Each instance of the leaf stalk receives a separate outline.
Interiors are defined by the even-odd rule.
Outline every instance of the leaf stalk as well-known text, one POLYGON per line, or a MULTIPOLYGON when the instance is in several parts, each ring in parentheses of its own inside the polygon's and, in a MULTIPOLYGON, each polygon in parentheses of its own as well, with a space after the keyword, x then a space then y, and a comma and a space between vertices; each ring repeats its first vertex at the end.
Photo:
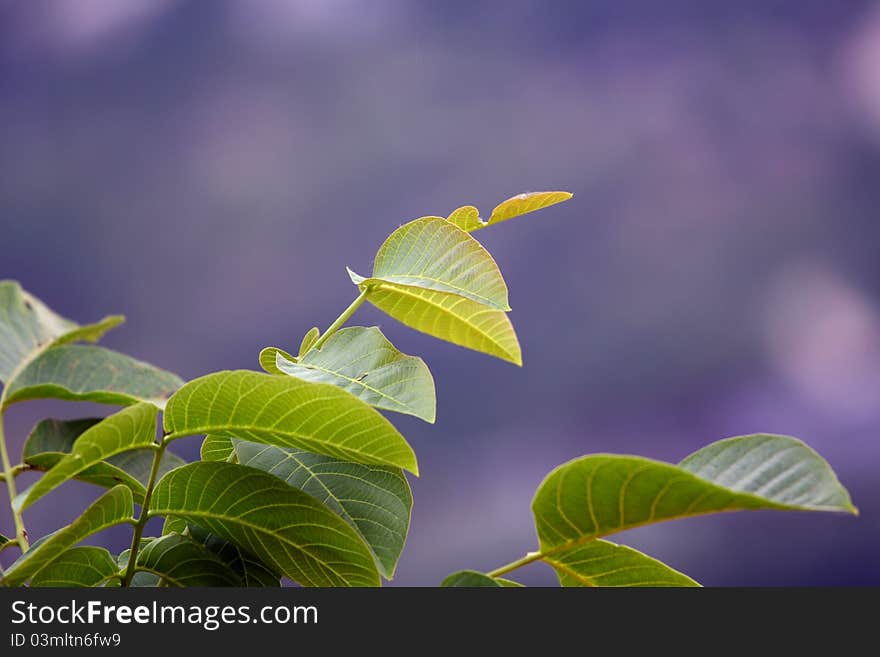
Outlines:
POLYGON ((339 329, 346 323, 366 299, 369 289, 365 287, 359 295, 325 331, 312 346, 311 349, 318 349, 339 329))

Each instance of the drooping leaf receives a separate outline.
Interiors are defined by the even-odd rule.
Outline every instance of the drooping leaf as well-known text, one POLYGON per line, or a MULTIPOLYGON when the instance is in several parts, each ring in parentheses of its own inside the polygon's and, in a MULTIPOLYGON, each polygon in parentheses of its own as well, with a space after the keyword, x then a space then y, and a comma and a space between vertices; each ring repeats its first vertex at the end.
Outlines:
POLYGON ((341 329, 330 337, 320 348, 309 351, 297 361, 286 358, 279 352, 276 356, 276 367, 280 372, 308 381, 335 385, 349 392, 374 407, 414 415, 433 424, 436 416, 436 402, 434 381, 429 369, 421 358, 406 355, 397 350, 377 327, 350 327, 341 329))
POLYGON ((302 358, 311 348, 320 336, 320 331, 318 327, 313 327, 303 336, 298 353, 299 358, 302 358))
POLYGON ((201 586, 219 587, 226 586, 241 586, 242 582, 239 576, 225 563, 202 544, 188 537, 177 534, 169 534, 153 541, 138 552, 136 568, 158 576, 174 587, 201 586))
POLYGON ((7 383, 23 366, 42 352, 56 344, 80 341, 96 342, 109 330, 121 324, 125 319, 121 316, 109 316, 94 324, 82 326, 53 312, 38 299, 23 290, 18 282, 3 279, 0 283, 0 382, 7 383))
POLYGON ((189 523, 188 528, 189 535, 225 562, 240 578, 245 587, 279 587, 281 576, 251 554, 243 550, 233 543, 222 538, 195 524, 189 523))
POLYGON ((663 563, 631 548, 600 539, 595 539, 580 545, 559 551, 542 559, 555 569, 562 586, 617 587, 647 586, 652 587, 685 587, 700 586, 694 580, 663 563))
POLYGON ((569 200, 572 196, 570 192, 556 191, 536 192, 519 194, 504 201, 494 208, 488 220, 471 229, 471 231, 502 222, 515 217, 529 213, 569 200))
MULTIPOLYGON (((200 456, 202 461, 226 461, 233 457, 235 452, 232 440, 229 436, 207 435, 203 441, 200 450, 200 456)), ((233 462, 237 462, 236 458, 233 462)))
POLYGON ((225 435, 282 447, 292 447, 360 463, 397 466, 418 474, 417 463, 412 449, 391 423, 375 410, 352 395, 332 385, 306 382, 299 379, 246 371, 224 371, 205 376, 188 383, 170 398, 164 416, 164 425, 170 439, 191 435, 225 435))
POLYGON ((43 352, 30 362, 18 373, 5 392, 6 405, 30 399, 46 398, 126 405, 146 400, 162 408, 167 397, 183 383, 177 376, 120 353, 94 346, 60 345, 43 352))
POLYGON ((262 349, 259 355, 259 361, 262 369, 269 374, 284 374, 277 367, 276 362, 279 357, 292 361, 296 361, 298 359, 282 349, 275 347, 267 347, 262 349))
POLYGON ((158 410, 154 405, 144 402, 126 408, 84 431, 73 444, 71 453, 61 458, 30 490, 21 508, 25 509, 61 484, 109 458, 130 450, 156 444, 156 419, 158 410))
POLYGON ((234 444, 240 464, 273 474, 295 488, 302 490, 323 503, 356 529, 375 555, 382 573, 387 579, 392 577, 407 536, 412 504, 412 495, 406 477, 399 468, 363 465, 302 451, 273 447, 235 439, 234 444))
POLYGON ((451 574, 442 581, 441 587, 463 587, 467 588, 484 587, 492 587, 499 588, 503 586, 499 581, 480 572, 471 570, 463 570, 451 574))
POLYGON ((380 248, 376 256, 372 276, 363 283, 369 287, 382 282, 454 294, 496 310, 509 311, 507 286, 495 261, 482 245, 465 231, 441 217, 424 217, 405 224, 390 235, 380 248))
MULTIPOLYGON (((420 288, 383 282, 372 282, 367 297, 368 301, 387 314, 413 329, 466 348, 489 354, 518 365, 522 365, 521 349, 513 327, 507 314, 457 295, 420 288)), ((370 279, 366 279, 349 270, 350 279, 363 290, 370 279)))
POLYGON ((89 587, 96 586, 108 580, 119 570, 113 557, 105 548, 89 546, 79 546, 68 549, 50 563, 41 569, 31 578, 31 587, 89 587))
POLYGON ((156 488, 149 507, 152 515, 177 515, 197 524, 251 553, 274 570, 305 586, 378 586, 380 579, 372 554, 357 532, 320 502, 271 475, 242 465, 217 462, 197 462, 177 469, 164 476, 156 488))
MULTIPOLYGON (((45 419, 36 425, 26 440, 22 454, 22 462, 37 470, 47 471, 55 466, 72 451, 75 440, 84 432, 101 422, 102 417, 76 420, 45 419)), ((131 489, 135 503, 142 502, 155 452, 148 448, 140 448, 112 456, 106 460, 95 464, 76 474, 75 479, 107 488, 123 484, 131 489)), ((159 476, 186 463, 180 458, 166 449, 160 465, 159 476)))
POLYGON ((455 209, 446 219, 451 222, 463 230, 469 232, 479 229, 484 225, 480 217, 478 209, 473 206, 465 206, 455 209))
MULTIPOLYGON (((597 455, 578 458, 553 470, 538 489, 532 507, 544 560, 551 560, 600 537, 635 527, 666 520, 710 513, 747 509, 788 509, 855 513, 848 494, 825 461, 801 442, 791 437, 759 434, 729 439, 709 446, 688 457, 678 466, 633 456, 597 455)), ((633 554, 625 550, 617 552, 617 558, 633 559, 633 554)))
POLYGON ((15 586, 23 584, 45 566, 87 537, 114 525, 130 521, 133 513, 133 502, 131 492, 127 487, 121 485, 111 489, 92 504, 75 520, 69 525, 55 532, 44 540, 36 543, 7 570, 2 580, 2 585, 15 586))

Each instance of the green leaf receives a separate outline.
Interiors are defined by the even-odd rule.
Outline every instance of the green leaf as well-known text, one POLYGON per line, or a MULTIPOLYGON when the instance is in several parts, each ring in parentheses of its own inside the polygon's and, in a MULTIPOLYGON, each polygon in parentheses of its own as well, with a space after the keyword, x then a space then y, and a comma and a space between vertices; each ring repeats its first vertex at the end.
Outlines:
POLYGON ((249 442, 236 440, 234 444, 240 464, 270 473, 319 500, 356 529, 375 555, 382 575, 389 579, 392 577, 407 536, 412 504, 412 494, 404 473, 398 468, 363 465, 298 450, 283 449, 249 442))
POLYGON ((162 533, 163 536, 175 533, 182 534, 186 532, 188 528, 188 525, 184 519, 172 516, 165 517, 162 533))
POLYGON ((242 465, 216 462, 197 462, 172 471, 158 483, 151 501, 150 514, 180 516, 241 547, 255 556, 272 569, 303 585, 310 586, 376 586, 381 582, 372 554, 355 530, 320 502, 271 475, 242 465))
POLYGON ((200 456, 202 461, 226 461, 234 456, 235 449, 231 438, 227 436, 207 435, 203 441, 200 450, 200 456))
POLYGON ((519 588, 524 588, 524 585, 518 582, 500 577, 496 577, 495 579, 502 587, 519 588))
POLYGON ((468 588, 483 587, 502 587, 501 583, 495 579, 477 571, 469 570, 462 570, 449 575, 441 582, 441 587, 464 587, 468 588))
MULTIPOLYGON (((102 422, 101 417, 76 420, 47 419, 38 423, 30 433, 23 448, 22 462, 37 470, 47 471, 54 467, 72 451, 75 440, 87 430, 102 422)), ((94 464, 76 475, 76 479, 107 488, 111 488, 121 483, 131 489, 135 503, 142 503, 155 452, 148 448, 140 448, 112 456, 106 461, 94 464)), ((166 450, 160 465, 159 476, 186 463, 181 458, 166 450)))
POLYGON ((80 516, 69 525, 57 531, 42 541, 35 544, 14 563, 10 566, 2 580, 2 585, 15 586, 23 584, 45 566, 52 562, 59 556, 87 537, 112 526, 130 521, 133 514, 133 502, 131 492, 127 487, 120 485, 107 492, 86 509, 80 516))
POLYGON ((96 342, 109 330, 125 322, 122 316, 109 316, 94 324, 82 326, 53 312, 39 300, 23 290, 17 281, 3 280, 0 284, 0 382, 8 383, 24 366, 42 352, 56 344, 80 341, 96 342))
MULTIPOLYGON (((529 213, 569 200, 572 196, 570 192, 556 191, 545 191, 519 194, 504 201, 494 208, 488 221, 484 222, 478 219, 478 223, 475 225, 470 215, 467 219, 462 219, 460 215, 455 218, 456 223, 467 221, 467 230, 472 231, 502 222, 515 217, 529 213)), ((449 220, 453 221, 452 214, 449 220)), ((460 208, 457 212, 465 208, 460 208)))
MULTIPOLYGON (((831 511, 855 513, 848 494, 825 461, 800 441, 786 436, 760 434, 733 438, 713 444, 688 457, 678 466, 633 456, 595 455, 576 459, 553 470, 538 489, 532 506, 544 561, 551 561, 595 539, 628 529, 660 521, 719 512, 746 509, 765 509, 831 511)), ((631 551, 621 550, 616 558, 634 559, 631 551)))
POLYGON ((384 282, 404 286, 426 289, 458 295, 497 310, 510 311, 507 286, 495 261, 482 245, 465 231, 441 217, 424 217, 408 223, 394 231, 380 248, 375 259, 372 277, 363 283, 368 287, 384 282))
POLYGON ((277 367, 276 362, 279 357, 295 362, 298 359, 282 349, 275 347, 267 347, 262 349, 259 355, 259 361, 262 369, 269 374, 284 374, 277 367))
POLYGON ((469 232, 479 229, 485 225, 480 218, 479 212, 477 208, 473 206, 465 206, 455 209, 446 219, 463 230, 469 232))
POLYGON ((136 448, 156 444, 156 418, 158 410, 154 405, 147 403, 140 403, 124 409, 86 430, 75 440, 71 453, 65 456, 40 479, 30 490, 22 505, 22 510, 26 509, 43 496, 70 479, 111 457, 136 448))
POLYGON ((436 419, 436 402, 434 381, 429 369, 421 358, 406 355, 397 350, 377 327, 348 327, 335 332, 320 348, 309 351, 297 361, 291 360, 278 353, 275 367, 281 372, 306 381, 335 385, 349 392, 371 406, 416 416, 431 423, 436 419))
POLYGON ((67 550, 53 561, 41 569, 31 578, 31 587, 92 587, 101 584, 118 572, 117 565, 111 554, 104 548, 89 546, 79 546, 67 550))
POLYGON ((195 540, 201 543, 209 550, 226 563, 239 577, 245 587, 279 587, 281 576, 252 555, 246 552, 233 543, 222 538, 195 524, 188 524, 189 535, 195 540))
POLYGON ((301 358, 308 352, 320 336, 320 331, 318 327, 312 327, 304 336, 301 342, 298 355, 301 358))
POLYGON ((556 571, 562 585, 568 587, 631 587, 635 586, 666 587, 687 587, 700 586, 697 582, 659 561, 631 548, 600 539, 596 539, 555 553, 542 559, 556 571))
POLYGON ((136 567, 140 570, 149 572, 162 578, 169 584, 176 587, 199 586, 219 587, 226 586, 241 586, 242 582, 239 576, 225 563, 202 544, 188 537, 177 534, 170 534, 152 541, 138 553, 136 567))
POLYGON ((4 391, 6 405, 30 399, 45 398, 127 405, 141 401, 148 401, 160 407, 164 406, 165 399, 182 384, 182 380, 175 375, 120 353, 94 346, 63 345, 48 349, 26 365, 4 391))
POLYGON ((466 348, 489 354, 518 365, 522 365, 521 349, 511 322, 505 312, 494 310, 471 300, 457 295, 409 286, 380 282, 371 282, 349 270, 351 280, 363 290, 369 284, 368 301, 387 314, 413 329, 466 348))
POLYGON ((170 398, 164 416, 164 425, 170 439, 199 434, 214 434, 232 436, 271 445, 296 448, 355 462, 402 467, 416 474, 418 470, 415 454, 399 432, 378 412, 352 395, 332 385, 306 382, 292 377, 283 377, 248 371, 224 371, 202 377, 187 384, 170 398))

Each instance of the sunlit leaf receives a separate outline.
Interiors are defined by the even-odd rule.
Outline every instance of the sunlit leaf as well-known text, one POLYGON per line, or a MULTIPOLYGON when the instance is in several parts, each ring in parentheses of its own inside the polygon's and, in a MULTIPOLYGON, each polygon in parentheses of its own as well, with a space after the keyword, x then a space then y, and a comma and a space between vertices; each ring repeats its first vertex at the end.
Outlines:
POLYGON ((181 379, 175 375, 123 354, 99 347, 75 345, 61 345, 43 352, 25 366, 16 376, 5 391, 7 405, 25 400, 41 398, 53 398, 75 401, 87 401, 110 404, 127 405, 142 401, 148 401, 160 407, 164 406, 166 398, 182 384, 181 379))
POLYGON ((267 347, 262 349, 259 355, 259 362, 262 369, 269 374, 284 374, 278 368, 276 363, 278 358, 281 357, 291 361, 295 361, 298 359, 287 352, 277 347, 267 347))
POLYGON ((240 464, 270 473, 321 501, 358 531, 376 557, 382 574, 387 578, 392 577, 407 536, 412 504, 412 495, 406 477, 399 468, 363 465, 307 452, 273 447, 235 439, 234 444, 240 464))
POLYGON ((74 442, 70 453, 59 460, 30 490, 21 508, 25 509, 58 486, 107 459, 135 448, 142 448, 156 443, 156 425, 157 407, 148 403, 140 403, 126 408, 85 430, 74 442))
POLYGON ((446 219, 451 222, 463 230, 469 232, 479 229, 484 225, 480 218, 479 212, 477 208, 473 206, 465 206, 455 209, 446 219))
POLYGON ((304 356, 314 344, 320 336, 320 330, 316 327, 312 327, 304 336, 301 342, 298 354, 300 358, 304 356))
POLYGON ((31 587, 63 587, 63 588, 96 586, 105 582, 119 571, 115 561, 111 554, 105 548, 89 546, 79 546, 68 549, 46 566, 41 569, 31 578, 31 587))
POLYGON ((519 194, 504 201, 494 208, 487 222, 479 228, 496 224, 518 216, 530 213, 568 200, 573 197, 571 193, 562 191, 549 191, 547 192, 535 192, 519 194))
POLYGON ((372 554, 357 532, 320 502, 271 475, 242 465, 218 462, 197 462, 169 472, 157 485, 150 506, 151 515, 180 516, 241 547, 278 572, 301 584, 309 586, 376 586, 381 582, 372 554))
POLYGON ((308 381, 333 384, 353 394, 366 403, 379 408, 414 415, 429 422, 434 422, 436 414, 436 401, 433 377, 422 359, 401 353, 392 345, 377 327, 347 327, 333 334, 320 348, 309 351, 296 362, 284 357, 280 352, 276 356, 276 367, 280 372, 308 381))
MULTIPOLYGON (((470 349, 489 354, 518 365, 522 364, 521 350, 514 330, 507 313, 489 308, 466 298, 457 295, 409 286, 375 282, 371 284, 367 300, 381 310, 409 327, 435 337, 470 349)), ((368 280, 349 270, 351 280, 363 290, 368 280)))
POLYGON ((0 582, 7 586, 16 586, 24 583, 45 566, 87 537, 114 525, 130 521, 133 513, 133 502, 131 492, 127 487, 120 485, 107 492, 86 509, 80 516, 69 525, 57 531, 35 544, 14 563, 9 568, 0 582))
POLYGON ((282 447, 291 447, 355 462, 402 467, 414 473, 418 472, 415 454, 397 430, 378 412, 351 394, 333 385, 306 382, 296 378, 246 371, 226 371, 208 375, 186 384, 169 400, 164 416, 165 429, 170 439, 190 435, 225 435, 282 447))
POLYGON ((220 436, 211 434, 205 437, 200 448, 200 456, 202 461, 228 461, 232 456, 233 462, 237 462, 235 455, 235 451, 232 440, 229 436, 220 436))
POLYGON ((188 537, 177 534, 170 534, 152 541, 137 553, 137 566, 139 570, 146 571, 158 576, 168 584, 175 587, 202 586, 218 587, 227 586, 242 586, 242 580, 228 565, 202 544, 188 537))
POLYGON ((426 289, 458 295, 497 310, 508 311, 508 290, 497 264, 485 248, 465 231, 441 217, 424 217, 405 224, 392 233, 380 248, 375 258, 372 276, 363 283, 368 287, 381 282, 426 289))

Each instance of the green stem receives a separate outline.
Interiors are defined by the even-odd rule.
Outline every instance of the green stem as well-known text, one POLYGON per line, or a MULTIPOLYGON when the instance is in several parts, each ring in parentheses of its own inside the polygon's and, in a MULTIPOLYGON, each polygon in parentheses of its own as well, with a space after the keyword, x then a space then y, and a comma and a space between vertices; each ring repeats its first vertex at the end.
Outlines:
MULTIPOLYGON (((31 470, 32 466, 25 464, 18 464, 11 467, 11 474, 13 478, 17 477, 20 473, 31 470)), ((0 472, 0 481, 5 481, 6 477, 5 473, 0 472)))
POLYGON ((366 287, 360 294, 325 331, 311 347, 313 349, 319 349, 338 329, 342 327, 345 323, 365 301, 369 290, 366 287))
POLYGON ((24 552, 28 550, 29 546, 27 534, 20 511, 14 508, 14 501, 17 495, 14 472, 10 462, 3 430, 3 401, 0 397, 0 459, 2 459, 3 473, 7 486, 16 534, 16 540, 21 551, 24 552))
POLYGON ((509 572, 539 560, 544 556, 542 552, 532 552, 515 561, 511 562, 492 571, 486 574, 490 577, 499 577, 509 572))
POLYGON ((136 569, 136 564, 139 548, 139 544, 149 517, 149 505, 158 475, 161 462, 168 444, 165 436, 154 453, 154 458, 146 488, 143 503, 141 507, 140 515, 136 521, 129 553, 129 558, 125 574, 120 584, 125 587, 130 585, 136 569))

